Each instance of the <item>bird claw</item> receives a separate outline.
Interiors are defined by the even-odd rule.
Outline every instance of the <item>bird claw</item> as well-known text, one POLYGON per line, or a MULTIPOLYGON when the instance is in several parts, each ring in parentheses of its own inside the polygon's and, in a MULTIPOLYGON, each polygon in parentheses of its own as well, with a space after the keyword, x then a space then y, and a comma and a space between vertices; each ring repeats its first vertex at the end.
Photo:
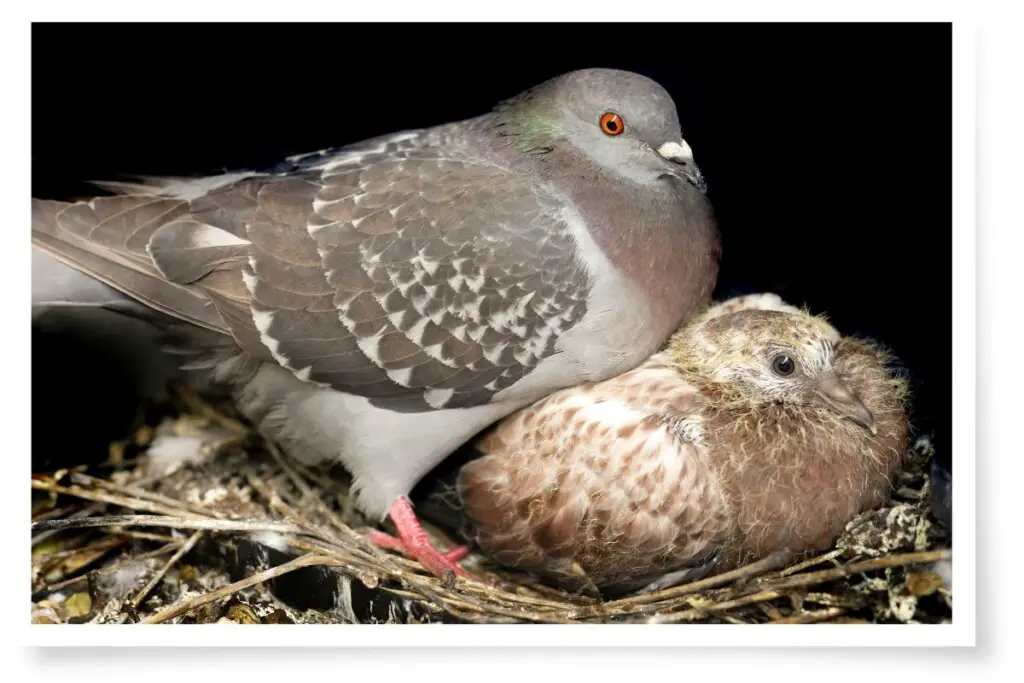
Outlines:
POLYGON ((401 496, 393 503, 389 514, 400 535, 396 538, 378 530, 371 530, 368 539, 379 547, 398 551, 411 559, 417 560, 431 573, 443 579, 450 573, 467 580, 488 584, 460 567, 457 563, 469 553, 469 546, 462 545, 443 552, 434 547, 418 520, 407 497, 401 496))
MULTIPOLYGON (((381 548, 398 551, 410 559, 417 559, 414 553, 407 547, 403 541, 377 529, 372 529, 368 535, 368 539, 377 546, 381 548)), ((440 551, 442 556, 452 563, 457 563, 469 553, 469 545, 461 545, 445 551, 440 551)))

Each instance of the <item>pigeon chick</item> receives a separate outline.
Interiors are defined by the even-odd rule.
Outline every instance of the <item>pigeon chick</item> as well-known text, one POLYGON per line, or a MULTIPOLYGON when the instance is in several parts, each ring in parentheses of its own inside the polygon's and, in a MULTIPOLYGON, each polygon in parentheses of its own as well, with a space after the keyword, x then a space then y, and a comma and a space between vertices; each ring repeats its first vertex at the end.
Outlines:
POLYGON ((607 69, 582 69, 550 79, 472 119, 388 135, 355 144, 292 157, 273 168, 205 177, 102 183, 117 194, 74 203, 33 199, 33 305, 93 306, 150 321, 193 380, 231 389, 240 410, 293 456, 307 462, 339 460, 353 476, 356 506, 375 523, 391 516, 403 548, 436 574, 462 570, 429 542, 406 495, 421 477, 487 425, 560 388, 614 376, 643 362, 685 320, 707 305, 717 274, 720 243, 702 175, 682 134, 674 100, 659 84, 639 74, 607 69))
POLYGON ((869 342, 842 337, 823 319, 786 305, 772 294, 716 307, 681 328, 661 351, 637 368, 611 379, 562 390, 508 417, 482 434, 473 446, 483 455, 458 469, 455 487, 470 538, 496 562, 545 578, 570 590, 595 589, 605 594, 657 589, 729 569, 778 553, 798 553, 827 549, 857 513, 883 503, 906 446, 909 429, 904 405, 905 381, 889 374, 886 353, 869 342))

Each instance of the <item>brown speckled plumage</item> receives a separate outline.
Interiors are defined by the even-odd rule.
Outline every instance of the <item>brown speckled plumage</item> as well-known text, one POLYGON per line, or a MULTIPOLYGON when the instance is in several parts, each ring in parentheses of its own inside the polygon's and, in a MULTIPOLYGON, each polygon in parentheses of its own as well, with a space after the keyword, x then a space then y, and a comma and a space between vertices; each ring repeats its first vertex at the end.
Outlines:
POLYGON ((825 320, 781 303, 776 296, 765 295, 726 302, 682 328, 661 351, 638 368, 609 380, 564 390, 504 419, 475 442, 484 455, 461 468, 456 486, 476 543, 498 562, 550 579, 564 587, 598 589, 606 594, 676 583, 731 568, 779 551, 806 552, 829 548, 851 517, 884 501, 908 439, 904 381, 889 372, 886 353, 871 342, 841 337, 825 320), (799 372, 786 379, 766 374, 780 348, 799 360, 799 372), (814 392, 829 378, 854 393, 838 408, 814 392), (873 422, 876 433, 849 416, 873 422))

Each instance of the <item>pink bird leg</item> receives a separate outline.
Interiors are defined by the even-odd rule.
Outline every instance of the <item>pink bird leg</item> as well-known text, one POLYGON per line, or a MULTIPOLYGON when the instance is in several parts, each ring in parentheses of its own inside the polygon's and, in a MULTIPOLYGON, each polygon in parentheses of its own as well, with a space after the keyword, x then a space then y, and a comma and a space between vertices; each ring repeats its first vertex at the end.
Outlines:
POLYGON ((421 525, 407 497, 399 496, 391 506, 389 514, 398 531, 400 538, 396 538, 377 530, 372 530, 369 535, 369 540, 379 547, 396 550, 413 559, 417 560, 432 573, 442 577, 448 569, 452 570, 456 575, 472 581, 479 581, 456 564, 469 552, 468 546, 458 546, 443 553, 432 545, 427 534, 421 525))

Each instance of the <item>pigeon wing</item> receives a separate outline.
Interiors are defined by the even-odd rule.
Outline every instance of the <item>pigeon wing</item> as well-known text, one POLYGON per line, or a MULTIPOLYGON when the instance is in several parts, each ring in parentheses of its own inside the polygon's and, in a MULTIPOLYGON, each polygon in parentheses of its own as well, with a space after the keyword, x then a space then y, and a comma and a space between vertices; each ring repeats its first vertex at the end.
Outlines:
POLYGON ((372 152, 360 151, 317 157, 318 166, 298 161, 281 173, 232 178, 198 191, 194 182, 187 191, 121 195, 68 204, 34 199, 34 244, 154 308, 232 337, 250 356, 280 363, 304 380, 369 398, 379 406, 415 411, 476 405, 515 383, 555 351, 557 339, 584 316, 589 285, 587 270, 579 259, 563 201, 528 178, 484 162, 443 158, 435 150, 392 144, 372 152))

